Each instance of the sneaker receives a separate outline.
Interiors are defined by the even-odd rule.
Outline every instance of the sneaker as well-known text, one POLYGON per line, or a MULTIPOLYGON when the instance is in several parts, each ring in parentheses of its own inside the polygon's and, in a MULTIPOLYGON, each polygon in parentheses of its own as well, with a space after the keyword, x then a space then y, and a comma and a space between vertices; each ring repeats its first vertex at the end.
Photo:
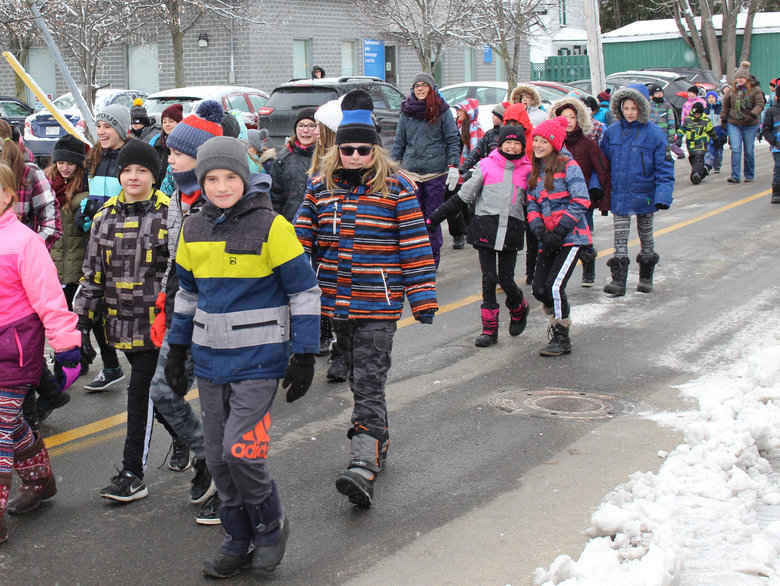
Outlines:
POLYGON ((466 235, 459 235, 454 237, 452 248, 456 250, 464 249, 466 244, 466 235))
POLYGON ((714 168, 713 171, 714 174, 719 174, 720 172, 720 168, 714 168))
POLYGON ((84 386, 84 390, 91 392, 98 392, 106 390, 112 385, 119 382, 125 378, 121 367, 115 368, 103 368, 97 377, 88 384, 84 386))
POLYGON ((729 183, 736 184, 740 183, 740 179, 736 178, 732 176, 730 176, 727 178, 727 182, 729 183))
POLYGON ((196 523, 202 525, 221 525, 221 520, 219 515, 220 499, 216 493, 205 501, 196 515, 195 520, 196 523))
POLYGON ((362 509, 367 509, 371 507, 373 496, 373 487, 376 476, 374 475, 368 478, 354 469, 347 469, 338 476, 336 482, 336 487, 339 492, 347 496, 351 503, 362 509))
POLYGON ((744 183, 751 183, 755 180, 752 178, 747 178, 747 176, 744 180, 744 183))
POLYGON ((173 439, 172 446, 172 453, 168 465, 169 469, 175 472, 181 472, 190 468, 192 462, 190 449, 188 444, 177 439, 173 439))
POLYGON ((144 481, 128 470, 123 470, 118 474, 111 478, 111 483, 100 491, 100 495, 105 498, 124 503, 130 502, 144 498, 148 496, 148 491, 144 481))
POLYGON ((205 459, 199 458, 193 459, 193 467, 195 474, 191 482, 191 495, 190 502, 193 504, 201 504, 216 493, 216 488, 210 473, 207 468, 205 459))

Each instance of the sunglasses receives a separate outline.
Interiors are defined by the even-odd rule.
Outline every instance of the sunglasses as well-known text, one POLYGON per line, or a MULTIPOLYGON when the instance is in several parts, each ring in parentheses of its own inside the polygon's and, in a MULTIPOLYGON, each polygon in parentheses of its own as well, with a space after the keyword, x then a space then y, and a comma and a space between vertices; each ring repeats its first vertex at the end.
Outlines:
POLYGON ((361 156, 365 156, 369 155, 372 151, 373 146, 367 145, 357 147, 351 146, 339 146, 339 150, 341 154, 347 157, 351 156, 356 152, 361 156))

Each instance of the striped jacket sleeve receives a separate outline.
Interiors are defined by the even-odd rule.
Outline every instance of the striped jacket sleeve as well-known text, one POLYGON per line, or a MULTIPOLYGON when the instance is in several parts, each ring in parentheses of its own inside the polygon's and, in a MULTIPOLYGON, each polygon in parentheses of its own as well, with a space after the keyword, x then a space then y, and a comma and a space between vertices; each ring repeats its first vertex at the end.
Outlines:
POLYGON ((320 303, 320 290, 310 261, 307 257, 291 224, 283 216, 279 215, 274 219, 269 232, 267 244, 270 248, 271 265, 288 297, 291 317, 291 348, 293 353, 302 353, 315 354, 319 351, 320 303))
POLYGON ((53 245, 62 235, 62 229, 60 213, 55 194, 51 187, 49 182, 42 170, 35 168, 30 173, 31 188, 33 213, 38 234, 44 239, 47 249, 51 249, 53 245))
POLYGON ((565 234, 571 232, 590 206, 590 200, 588 191, 588 187, 581 169, 579 165, 572 159, 567 162, 565 177, 566 188, 570 196, 569 204, 560 218, 558 225, 565 234))
POLYGON ((415 191, 414 186, 404 178, 398 178, 401 184, 396 207, 396 215, 399 227, 399 254, 405 292, 410 304, 413 315, 417 318, 421 312, 434 312, 438 310, 435 279, 435 266, 427 230, 415 191))
POLYGON ((318 234, 318 228, 317 209, 315 193, 316 187, 319 183, 318 178, 309 183, 302 203, 295 219, 295 232, 300 243, 307 254, 311 256, 316 246, 316 242, 318 234))
POLYGON ((182 229, 179 236, 179 241, 176 254, 176 271, 179 283, 174 303, 174 311, 171 321, 171 325, 168 335, 168 343, 173 344, 190 345, 192 340, 193 321, 198 301, 198 292, 188 246, 184 238, 184 230, 182 229))

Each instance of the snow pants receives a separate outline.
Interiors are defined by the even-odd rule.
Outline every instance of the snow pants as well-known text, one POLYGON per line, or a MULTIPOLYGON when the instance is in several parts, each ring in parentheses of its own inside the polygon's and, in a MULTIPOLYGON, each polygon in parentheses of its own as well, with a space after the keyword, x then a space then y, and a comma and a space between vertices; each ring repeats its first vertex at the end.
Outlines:
MULTIPOLYGON (((444 203, 446 174, 424 182, 418 183, 418 199, 423 216, 427 220, 434 211, 444 203)), ((443 242, 443 238, 440 224, 433 227, 428 224, 428 233, 436 268, 440 260, 440 252, 443 242)))
POLYGON ((566 290, 566 286, 576 265, 580 250, 579 246, 565 246, 558 249, 552 254, 539 253, 537 259, 533 282, 533 294, 536 299, 543 303, 546 308, 552 308, 553 316, 559 320, 568 319, 570 310, 566 290))

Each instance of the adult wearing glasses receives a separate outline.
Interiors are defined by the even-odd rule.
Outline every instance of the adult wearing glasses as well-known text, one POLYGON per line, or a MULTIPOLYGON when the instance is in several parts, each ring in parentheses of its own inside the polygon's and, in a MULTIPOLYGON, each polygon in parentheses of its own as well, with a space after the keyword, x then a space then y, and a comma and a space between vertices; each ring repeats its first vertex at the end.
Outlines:
MULTIPOLYGON (((444 202, 445 186, 452 192, 457 188, 459 179, 458 168, 461 148, 459 132, 449 106, 437 90, 433 77, 427 73, 420 73, 414 79, 410 94, 403 102, 391 157, 400 163, 407 175, 417 182, 419 202, 426 220, 444 202)), ((428 226, 432 252, 437 267, 439 263, 440 251, 443 241, 441 228, 428 226)))
POLYGON ((424 221, 412 182, 398 172, 398 166, 378 143, 378 136, 371 118, 374 103, 366 92, 358 89, 346 94, 341 105, 343 115, 336 134, 336 146, 325 153, 317 176, 313 177, 295 224, 296 232, 307 253, 313 256, 321 293, 321 313, 333 320, 345 353, 354 404, 348 436, 351 441, 351 456, 347 469, 336 479, 336 489, 361 509, 371 507, 375 478, 383 467, 389 445, 388 420, 385 385, 391 361, 393 339, 406 297, 415 320, 431 324, 437 307, 434 264, 424 221))
POLYGON ((304 197, 308 178, 307 174, 310 167, 316 141, 318 135, 317 124, 314 118, 316 108, 305 108, 300 110, 294 124, 292 136, 288 138, 285 146, 271 169, 272 185, 271 196, 273 209, 285 217, 288 221, 292 222, 304 197))

